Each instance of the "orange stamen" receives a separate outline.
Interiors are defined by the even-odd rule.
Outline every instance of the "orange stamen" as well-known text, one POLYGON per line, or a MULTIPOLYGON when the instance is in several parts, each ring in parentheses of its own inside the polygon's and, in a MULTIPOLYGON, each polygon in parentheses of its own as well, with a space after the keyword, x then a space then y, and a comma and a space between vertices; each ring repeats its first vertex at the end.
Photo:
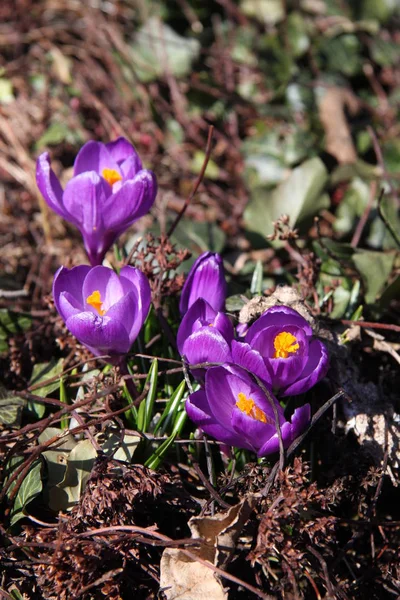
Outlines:
POLYGON ((264 412, 259 408, 251 398, 247 398, 244 393, 240 392, 238 395, 239 400, 235 403, 239 410, 254 419, 263 423, 268 423, 267 417, 264 412))
POLYGON ((122 176, 114 169, 104 168, 102 171, 102 175, 103 177, 111 186, 118 181, 122 180, 122 176))
POLYGON ((103 316, 106 312, 106 311, 102 309, 103 304, 99 290, 95 290, 91 295, 87 297, 86 302, 96 310, 100 316, 103 316))
POLYGON ((274 358, 288 358, 290 353, 295 353, 300 347, 295 336, 288 332, 281 332, 275 337, 274 342, 275 353, 274 354, 274 358))

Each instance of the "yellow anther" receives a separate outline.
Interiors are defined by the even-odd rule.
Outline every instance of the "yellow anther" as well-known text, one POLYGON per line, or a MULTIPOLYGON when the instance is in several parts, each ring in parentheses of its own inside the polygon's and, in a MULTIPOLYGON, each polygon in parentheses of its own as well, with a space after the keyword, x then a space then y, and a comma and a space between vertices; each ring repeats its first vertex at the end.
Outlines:
POLYGON ((104 168, 102 171, 102 175, 103 177, 111 186, 118 181, 122 180, 122 176, 114 169, 104 168))
POLYGON ((274 354, 274 358, 287 358, 290 353, 295 353, 299 349, 299 345, 295 336, 288 332, 281 332, 275 337, 274 342, 275 353, 274 354))
POLYGON ((235 405, 239 408, 239 410, 254 419, 263 423, 267 423, 268 421, 267 417, 264 412, 259 408, 251 398, 247 398, 244 393, 240 392, 238 395, 238 400, 235 405))
POLYGON ((91 295, 87 297, 86 302, 96 310, 100 316, 104 315, 106 311, 102 309, 103 301, 102 303, 100 292, 96 289, 91 295))

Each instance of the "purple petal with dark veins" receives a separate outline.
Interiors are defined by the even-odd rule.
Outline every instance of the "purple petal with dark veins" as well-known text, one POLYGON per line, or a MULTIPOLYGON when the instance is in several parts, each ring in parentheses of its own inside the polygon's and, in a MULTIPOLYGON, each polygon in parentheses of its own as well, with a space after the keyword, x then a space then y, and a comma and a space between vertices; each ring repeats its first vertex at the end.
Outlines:
POLYGON ((256 334, 270 326, 281 327, 283 331, 285 327, 292 326, 299 327, 305 332, 306 336, 312 336, 313 333, 310 324, 296 311, 286 306, 275 306, 270 308, 257 319, 250 327, 246 335, 246 342, 251 344, 253 339, 256 334))
POLYGON ((237 434, 242 436, 243 440, 250 444, 254 452, 276 433, 276 427, 269 423, 264 423, 248 416, 237 407, 234 407, 232 413, 232 424, 237 434))
MULTIPOLYGON (((257 455, 260 458, 265 456, 279 451, 279 440, 278 433, 275 433, 275 435, 265 442, 263 446, 258 450, 257 455)), ((284 449, 290 445, 291 441, 291 426, 289 422, 285 422, 281 427, 281 432, 284 449)))
POLYGON ((141 163, 136 151, 132 145, 128 140, 123 137, 120 137, 115 140, 104 145, 113 159, 120 167, 122 163, 131 158, 133 158, 137 161, 140 166, 137 170, 141 170, 141 163))
POLYGON ((121 232, 128 228, 132 223, 147 213, 153 205, 157 191, 157 185, 155 175, 150 171, 142 170, 131 180, 125 181, 119 190, 110 196, 102 208, 104 222, 109 230, 113 230, 121 232))
POLYGON ((64 319, 66 319, 60 306, 59 299, 61 293, 67 291, 76 301, 76 306, 81 306, 81 310, 85 310, 85 302, 82 295, 82 291, 83 283, 91 267, 85 265, 81 265, 70 269, 64 267, 60 267, 54 276, 53 287, 52 291, 55 304, 57 310, 64 319))
POLYGON ((311 409, 309 404, 305 404, 295 410, 293 414, 291 419, 292 433, 292 441, 305 431, 309 424, 311 420, 311 409))
POLYGON ((195 365, 207 362, 210 363, 222 363, 229 362, 231 358, 229 345, 223 337, 221 333, 215 330, 211 327, 206 326, 190 335, 185 341, 183 345, 183 354, 190 365, 195 365))
MULTIPOLYGON (((206 394, 202 389, 190 395, 185 405, 186 411, 190 419, 207 434, 224 443, 231 445, 242 447, 242 440, 241 436, 236 434, 232 431, 225 429, 222 425, 217 422, 210 412, 210 410, 206 394)), ((251 449, 251 446, 246 445, 247 449, 251 449)))
POLYGON ((326 374, 329 368, 329 357, 325 345, 317 339, 310 342, 309 353, 307 362, 300 374, 297 380, 283 388, 281 395, 285 396, 302 394, 306 392, 323 378, 326 374))
POLYGON ((94 171, 101 177, 103 169, 108 169, 115 170, 120 174, 120 169, 116 160, 112 156, 105 144, 93 140, 86 143, 81 149, 77 155, 74 164, 74 178, 79 175, 90 171, 94 171))
POLYGON ((182 291, 179 308, 182 315, 185 314, 188 309, 198 298, 202 298, 208 302, 216 311, 220 311, 224 308, 227 291, 227 287, 225 279, 222 260, 219 255, 209 252, 200 255, 193 265, 186 280, 182 291))
POLYGON ((87 298, 92 295, 94 291, 99 291, 102 304, 102 309, 107 312, 111 307, 121 299, 124 294, 123 286, 117 274, 112 269, 101 266, 96 266, 91 269, 84 280, 82 292, 85 309, 83 310, 96 313, 97 315, 97 312, 91 305, 87 304, 87 298))
POLYGON ((123 324, 106 316, 97 316, 90 312, 84 312, 71 316, 66 322, 66 326, 79 341, 90 348, 95 355, 109 354, 113 355, 118 354, 124 354, 129 351, 131 345, 128 334, 123 324))
POLYGON ((246 369, 251 373, 253 373, 264 381, 272 385, 273 370, 267 361, 265 361, 257 350, 252 349, 250 345, 244 342, 239 342, 233 339, 231 346, 232 359, 233 363, 246 369))

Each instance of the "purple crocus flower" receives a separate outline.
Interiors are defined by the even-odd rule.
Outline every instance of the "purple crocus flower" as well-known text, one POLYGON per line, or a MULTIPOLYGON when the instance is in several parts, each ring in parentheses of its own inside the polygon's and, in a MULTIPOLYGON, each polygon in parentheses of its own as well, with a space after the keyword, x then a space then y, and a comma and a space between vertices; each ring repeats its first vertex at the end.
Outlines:
POLYGON ((227 291, 227 285, 225 279, 222 259, 218 253, 205 252, 197 258, 189 272, 182 291, 179 308, 181 315, 184 315, 187 311, 195 302, 199 298, 205 299, 215 311, 220 311, 224 308, 227 291))
POLYGON ((134 222, 149 211, 154 201, 157 190, 155 175, 150 171, 143 169, 140 159, 132 145, 125 139, 121 137, 111 143, 105 144, 91 140, 83 146, 76 157, 74 165, 74 175, 63 190, 59 181, 50 166, 49 153, 44 153, 38 157, 36 175, 38 187, 47 203, 54 211, 79 229, 83 237, 85 248, 92 266, 101 264, 106 252, 119 236, 123 232, 134 222))
POLYGON ((324 377, 329 367, 329 361, 327 351, 323 343, 313 337, 313 332, 309 323, 296 311, 286 306, 273 306, 261 315, 247 331, 244 342, 233 341, 231 348, 233 362, 246 368, 271 385, 274 391, 282 396, 302 394, 308 390, 324 377))
POLYGON ((127 353, 140 331, 149 310, 151 298, 150 286, 144 274, 139 270, 130 266, 123 267, 118 276, 112 269, 101 266, 91 267, 84 265, 68 269, 62 266, 56 273, 53 285, 53 295, 56 307, 70 332, 95 355, 104 355, 119 356, 127 353))
MULTIPOLYGON (((207 301, 202 298, 198 298, 190 307, 183 318, 178 331, 177 338, 177 344, 180 355, 185 357, 188 363, 193 365, 205 362, 218 363, 231 362, 230 344, 234 336, 234 331, 233 326, 229 318, 225 313, 216 311, 207 301)), ((200 375, 199 370, 196 370, 196 376, 200 375)))
POLYGON ((305 429, 310 420, 310 408, 308 404, 296 409, 290 422, 285 419, 282 408, 274 396, 268 391, 268 395, 257 385, 246 371, 233 365, 228 365, 219 367, 213 367, 206 371, 205 388, 190 395, 186 403, 186 411, 191 420, 207 434, 226 444, 254 451, 260 457, 276 452, 279 448, 279 439, 277 431, 275 414, 271 402, 275 406, 278 417, 284 448, 288 447, 293 440, 305 429))

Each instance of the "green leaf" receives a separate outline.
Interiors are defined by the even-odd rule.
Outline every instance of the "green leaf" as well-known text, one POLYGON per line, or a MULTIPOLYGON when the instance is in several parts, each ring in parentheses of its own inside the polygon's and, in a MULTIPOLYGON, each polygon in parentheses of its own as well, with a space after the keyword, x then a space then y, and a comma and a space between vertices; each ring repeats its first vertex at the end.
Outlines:
MULTIPOLYGON (((41 397, 46 397, 60 388, 61 377, 52 383, 46 383, 51 379, 61 374, 63 370, 63 359, 59 359, 55 364, 54 359, 48 363, 39 363, 34 365, 32 375, 29 383, 30 391, 34 394, 41 397), (37 384, 39 387, 36 388, 37 384)), ((36 418, 40 419, 44 416, 46 408, 45 404, 29 400, 26 407, 29 412, 33 414, 36 418)))
POLYGON ((347 310, 350 300, 351 292, 340 286, 335 289, 333 293, 333 303, 334 301, 333 309, 329 315, 333 319, 338 319, 343 318, 347 310))
POLYGON ((246 298, 246 296, 242 294, 237 294, 232 296, 231 296, 226 299, 226 310, 228 313, 231 312, 236 312, 241 310, 248 302, 250 298, 246 298))
POLYGON ((91 441, 87 439, 77 442, 71 451, 70 451, 63 480, 57 485, 50 490, 50 507, 54 510, 69 510, 78 502, 84 490, 91 473, 97 455, 97 451, 93 446, 91 441))
MULTIPOLYGON (((41 469, 41 462, 39 458, 33 462, 18 491, 13 504, 10 514, 10 523, 13 525, 26 516, 25 507, 40 494, 42 490, 41 469)), ((8 464, 10 469, 10 475, 14 471, 24 462, 24 458, 20 457, 15 457, 10 460, 8 464)), ((9 497, 17 482, 15 481, 10 487, 7 492, 7 497, 9 497)))
POLYGON ((373 60, 382 67, 388 67, 393 66, 400 62, 400 49, 398 43, 388 40, 386 40, 381 37, 375 36, 371 41, 370 49, 373 60))
POLYGON ((400 231, 400 214, 397 199, 391 195, 387 195, 382 198, 381 203, 381 210, 387 223, 391 225, 392 232, 387 226, 380 216, 376 216, 371 225, 369 235, 367 241, 368 245, 375 249, 381 248, 385 250, 394 249, 399 247, 400 231), (397 233, 397 240, 395 237, 397 233))
POLYGON ((355 219, 361 217, 364 212, 369 200, 370 192, 369 186, 361 178, 355 177, 346 191, 342 200, 336 212, 336 219, 334 223, 334 230, 342 234, 346 234, 353 231, 355 219))
POLYGON ((9 426, 10 427, 18 427, 20 424, 21 415, 23 407, 27 404, 25 399, 15 396, 10 393, 0 384, 0 424, 9 426))
POLYGON ((247 227, 251 230, 266 236, 273 232, 273 223, 284 214, 289 215, 291 227, 317 214, 321 209, 329 207, 329 198, 322 194, 328 177, 326 168, 319 158, 312 158, 293 170, 285 181, 272 191, 258 190, 254 193, 250 202, 245 211, 244 217, 247 227))
POLYGON ((300 12, 293 11, 288 15, 286 24, 287 28, 287 35, 290 46, 291 53, 297 58, 301 56, 306 52, 310 45, 310 40, 308 34, 308 29, 307 24, 300 12))
POLYGON ((168 428, 171 422, 173 422, 176 414, 181 403, 186 386, 185 379, 177 386, 167 403, 161 416, 154 429, 154 435, 161 427, 161 433, 164 434, 168 428))
MULTIPOLYGON (((57 447, 47 450, 43 453, 47 468, 46 490, 49 496, 49 505, 52 510, 70 510, 79 500, 84 490, 97 457, 97 453, 90 440, 76 441, 73 436, 58 428, 49 427, 39 436, 39 442, 42 443, 53 438, 59 438, 56 443, 57 447)), ((130 463, 134 453, 141 439, 139 436, 125 434, 121 440, 120 432, 105 431, 95 437, 104 454, 122 462, 130 463)))
POLYGON ((48 363, 39 363, 34 365, 32 375, 29 384, 30 388, 34 387, 35 388, 30 390, 36 395, 42 397, 46 397, 56 390, 60 388, 60 378, 53 382, 47 383, 50 379, 60 376, 63 370, 63 359, 60 359, 56 362, 53 360, 48 363), (42 383, 44 385, 38 385, 42 383))
MULTIPOLYGON (((196 175, 200 173, 204 163, 205 157, 206 156, 204 152, 200 150, 196 150, 194 154, 193 158, 190 164, 190 169, 192 173, 196 174, 196 175)), ((206 171, 205 169, 204 177, 214 180, 219 179, 220 175, 220 170, 216 163, 210 159, 207 164, 206 171)))
POLYGON ((48 128, 43 134, 37 141, 35 145, 35 150, 41 150, 47 146, 57 145, 62 143, 66 141, 71 141, 71 131, 69 126, 66 122, 56 121, 51 123, 48 128))
POLYGON ((395 11, 399 12, 399 5, 397 0, 362 0, 360 3, 360 14, 361 18, 366 19, 376 19, 382 23, 386 22, 395 11))
POLYGON ((153 408, 157 393, 158 373, 158 360, 154 359, 149 370, 145 383, 145 387, 149 384, 149 389, 146 397, 140 404, 137 419, 137 430, 143 432, 147 432, 152 418, 153 408))
POLYGON ((178 78, 190 74, 192 63, 198 58, 200 51, 200 43, 195 39, 190 39, 180 36, 170 27, 153 15, 135 34, 134 42, 131 48, 131 54, 136 73, 140 80, 144 82, 149 82, 165 75, 168 69, 169 73, 178 78))
POLYGON ((389 253, 360 250, 353 255, 353 261, 365 284, 365 299, 367 304, 373 304, 382 293, 386 286, 390 275, 393 269, 394 262, 397 252, 387 252, 389 253))
POLYGON ((256 295, 261 295, 263 286, 263 266, 261 260, 258 260, 255 267, 252 278, 251 283, 250 290, 251 294, 256 295))
POLYGON ((172 236, 171 241, 181 247, 186 248, 196 255, 209 250, 216 252, 221 252, 224 247, 226 237, 224 233, 216 223, 199 222, 187 219, 182 219, 179 223, 172 236))
POLYGON ((354 34, 345 34, 332 38, 324 38, 321 47, 321 51, 326 61, 325 71, 336 71, 348 77, 351 77, 361 72, 363 63, 361 54, 362 48, 357 36, 354 34))
POLYGON ((390 283, 383 292, 379 300, 379 303, 382 308, 388 307, 391 301, 400 298, 400 275, 393 280, 391 284, 390 283))
POLYGON ((6 309, 0 309, 0 352, 7 352, 8 348, 7 340, 11 335, 24 332, 31 326, 32 321, 32 317, 28 314, 12 312, 6 309))
POLYGON ((153 470, 157 469, 160 465, 164 457, 168 451, 170 447, 174 444, 177 435, 178 434, 174 433, 161 444, 145 463, 145 466, 153 470))
POLYGON ((126 463, 131 464, 134 453, 142 438, 136 435, 131 435, 125 434, 121 440, 120 431, 116 433, 107 434, 107 438, 101 446, 103 451, 107 456, 111 456, 116 460, 126 463))

